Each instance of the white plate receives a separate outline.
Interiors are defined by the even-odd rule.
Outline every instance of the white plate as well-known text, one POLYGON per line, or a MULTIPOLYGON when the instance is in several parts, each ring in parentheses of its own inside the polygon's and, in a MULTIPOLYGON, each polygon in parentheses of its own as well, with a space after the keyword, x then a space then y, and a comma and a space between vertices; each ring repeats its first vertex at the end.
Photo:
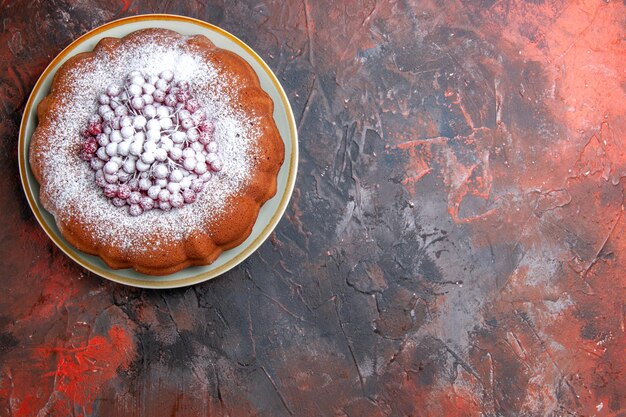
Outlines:
POLYGON ((37 219, 50 238, 72 259, 87 269, 110 280, 128 285, 147 288, 175 288, 199 283, 220 275, 239 264, 257 249, 269 236, 279 221, 286 208, 295 183, 298 158, 297 132, 293 114, 285 93, 276 77, 266 63, 248 46, 231 34, 217 27, 202 21, 182 16, 153 14, 129 17, 111 22, 97 28, 77 39, 59 54, 47 67, 37 82, 26 105, 20 129, 19 146, 19 163, 21 180, 29 203, 37 219), (108 267, 100 258, 83 253, 75 249, 62 237, 51 214, 44 210, 39 200, 39 185, 33 176, 28 163, 28 155, 30 139, 37 124, 36 108, 39 102, 48 94, 53 77, 58 69, 68 58, 79 53, 92 50, 101 38, 108 37, 122 37, 134 31, 145 28, 163 28, 173 30, 185 35, 203 34, 219 47, 235 52, 249 63, 258 75, 262 87, 273 99, 275 107, 273 116, 285 146, 285 160, 280 170, 276 195, 262 206, 251 234, 242 244, 233 249, 223 252, 212 265, 201 267, 191 267, 170 275, 157 277, 141 274, 129 269, 115 270, 108 267))

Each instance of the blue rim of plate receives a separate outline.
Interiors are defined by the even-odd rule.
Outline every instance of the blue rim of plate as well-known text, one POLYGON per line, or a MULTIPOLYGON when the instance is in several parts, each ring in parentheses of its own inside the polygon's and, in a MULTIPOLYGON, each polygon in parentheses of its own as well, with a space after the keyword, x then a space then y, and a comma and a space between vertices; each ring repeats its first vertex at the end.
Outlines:
MULTIPOLYGON (((46 68, 36 83, 27 101, 20 126, 18 146, 19 152, 19 169, 21 181, 30 207, 39 223, 51 240, 67 255, 74 261, 86 269, 109 280, 126 285, 144 288, 176 288, 197 284, 216 277, 237 266, 253 253, 270 235, 282 217, 286 209, 295 185, 298 161, 298 150, 297 131, 294 115, 285 92, 274 73, 258 54, 242 41, 230 33, 212 24, 191 17, 167 14, 146 14, 119 19, 100 26, 79 37, 56 56, 46 68), (42 86, 57 65, 83 43, 107 30, 132 23, 149 21, 173 21, 193 24, 222 36, 235 43, 247 53, 259 64, 274 86, 281 100, 282 107, 285 111, 289 130, 290 154, 283 164, 288 163, 288 172, 285 187, 281 190, 280 202, 267 223, 256 238, 243 247, 246 242, 230 251, 239 251, 231 259, 219 266, 188 277, 168 280, 134 272, 145 278, 140 279, 119 275, 114 269, 96 265, 85 258, 86 254, 79 255, 79 251, 66 242, 58 232, 45 219, 39 206, 39 197, 30 186, 28 178, 32 176, 27 159, 30 137, 26 137, 26 130, 31 113, 36 110, 34 101, 42 86)), ((285 142, 286 138, 281 135, 281 139, 285 142)))

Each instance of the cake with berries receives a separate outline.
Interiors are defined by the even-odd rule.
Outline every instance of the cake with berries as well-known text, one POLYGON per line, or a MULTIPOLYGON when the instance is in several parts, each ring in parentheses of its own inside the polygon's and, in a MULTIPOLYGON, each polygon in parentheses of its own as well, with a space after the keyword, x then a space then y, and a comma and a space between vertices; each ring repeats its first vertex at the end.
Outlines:
POLYGON ((240 244, 249 236, 261 206, 275 194, 277 175, 284 158, 284 147, 273 118, 273 101, 261 88, 257 75, 246 61, 232 52, 218 48, 204 36, 187 36, 165 29, 147 29, 134 32, 122 38, 103 38, 92 51, 76 55, 62 65, 54 77, 50 93, 38 105, 38 124, 30 143, 30 163, 33 174, 39 183, 41 204, 53 215, 61 234, 80 251, 99 256, 113 269, 130 268, 150 275, 166 275, 190 266, 210 264, 224 251, 240 244))

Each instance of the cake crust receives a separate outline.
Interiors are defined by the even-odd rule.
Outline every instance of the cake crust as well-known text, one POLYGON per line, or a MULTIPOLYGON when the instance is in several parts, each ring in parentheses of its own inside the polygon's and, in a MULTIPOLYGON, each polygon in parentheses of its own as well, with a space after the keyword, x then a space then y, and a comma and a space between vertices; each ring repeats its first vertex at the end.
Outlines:
MULTIPOLYGON (((152 275, 168 275, 190 266, 206 265, 214 262, 223 251, 236 247, 250 235, 261 206, 276 193, 277 174, 284 160, 284 146, 273 118, 274 102, 261 87, 256 73, 246 61, 234 53, 218 48, 208 39, 201 35, 186 37, 173 31, 162 29, 147 29, 134 32, 122 38, 103 38, 92 51, 79 54, 66 61, 55 74, 50 92, 37 106, 39 122, 31 140, 29 158, 33 174, 41 186, 40 199, 44 208, 52 214, 62 235, 76 248, 86 253, 98 256, 112 269, 132 268, 141 273, 152 275), (58 110, 67 105, 67 97, 73 94, 71 81, 77 67, 89 68, 99 59, 115 60, 119 50, 144 42, 161 42, 165 45, 174 44, 210 64, 220 80, 237 80, 228 87, 231 92, 230 102, 236 106, 238 111, 254 116, 254 155, 248 178, 237 191, 226 197, 220 210, 176 238, 164 239, 157 226, 143 237, 141 248, 115 244, 104 240, 95 232, 81 210, 68 212, 67 207, 60 207, 48 185, 57 172, 46 162, 53 144, 58 138, 54 133, 54 124, 59 122, 57 116, 58 110)), ((80 163, 79 159, 67 163, 80 163)), ((111 205, 111 210, 120 209, 111 205)))

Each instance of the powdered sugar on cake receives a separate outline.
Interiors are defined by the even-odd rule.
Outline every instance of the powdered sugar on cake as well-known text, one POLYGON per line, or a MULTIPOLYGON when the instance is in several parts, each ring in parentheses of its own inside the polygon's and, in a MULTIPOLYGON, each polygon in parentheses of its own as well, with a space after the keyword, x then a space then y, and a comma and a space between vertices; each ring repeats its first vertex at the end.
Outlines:
POLYGON ((229 202, 249 181, 254 167, 256 143, 259 134, 254 115, 244 114, 231 99, 236 80, 221 80, 216 70, 207 60, 184 44, 186 37, 175 43, 158 35, 149 35, 138 44, 120 43, 113 56, 99 50, 92 61, 84 60, 72 68, 66 80, 68 91, 59 96, 55 114, 49 128, 48 149, 42 149, 45 190, 54 215, 61 220, 79 219, 87 230, 104 243, 118 246, 125 250, 142 250, 150 240, 153 245, 183 240, 192 230, 205 229, 223 213, 229 202), (132 69, 156 76, 164 71, 173 71, 176 81, 188 81, 190 90, 201 106, 210 116, 215 126, 213 139, 218 145, 222 168, 219 172, 214 172, 202 191, 197 194, 195 202, 170 211, 155 210, 147 211, 139 216, 131 216, 127 207, 115 207, 96 184, 90 164, 80 159, 80 150, 84 140, 81 135, 91 116, 98 111, 98 97, 110 83, 122 85, 132 69), (158 235, 161 239, 158 243, 151 240, 158 235))

